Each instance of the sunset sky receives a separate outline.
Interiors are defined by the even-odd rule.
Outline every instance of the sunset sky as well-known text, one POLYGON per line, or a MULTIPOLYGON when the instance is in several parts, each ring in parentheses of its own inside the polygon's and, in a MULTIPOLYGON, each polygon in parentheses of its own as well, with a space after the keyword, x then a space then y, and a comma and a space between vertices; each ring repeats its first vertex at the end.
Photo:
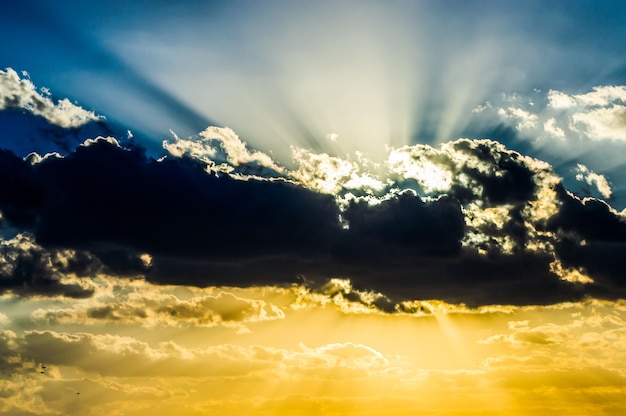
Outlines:
POLYGON ((23 1, 4 6, 0 18, 0 279, 0 416, 127 415, 626 415, 626 3, 618 1, 259 1, 23 1))

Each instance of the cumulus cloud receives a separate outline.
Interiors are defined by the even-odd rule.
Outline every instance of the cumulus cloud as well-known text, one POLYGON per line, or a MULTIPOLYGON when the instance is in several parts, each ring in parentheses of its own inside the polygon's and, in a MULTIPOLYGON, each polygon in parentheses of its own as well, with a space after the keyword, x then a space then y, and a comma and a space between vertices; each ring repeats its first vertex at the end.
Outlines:
POLYGON ((368 346, 352 343, 335 343, 313 348, 302 345, 294 350, 256 345, 245 347, 229 344, 224 344, 203 348, 187 348, 172 341, 165 341, 154 347, 133 337, 106 334, 72 333, 33 330, 24 332, 23 337, 15 337, 11 353, 21 356, 22 360, 54 366, 75 367, 87 373, 93 373, 105 376, 145 377, 172 376, 197 377, 240 377, 262 372, 278 374, 282 377, 294 379, 329 369, 345 370, 336 373, 353 378, 363 374, 367 369, 383 371, 390 363, 381 353, 368 346))
POLYGON ((291 290, 295 292, 295 298, 289 307, 296 310, 314 307, 325 307, 332 304, 345 314, 360 314, 383 313, 393 312, 398 310, 396 306, 386 296, 381 293, 371 291, 355 289, 352 284, 348 279, 333 278, 328 281, 319 287, 311 288, 304 286, 292 286, 291 290))
POLYGON ((19 359, 18 338, 15 332, 2 329, 0 332, 0 374, 6 375, 10 375, 22 366, 19 359))
POLYGON ((66 99, 55 101, 51 98, 50 92, 44 88, 37 89, 26 74, 22 79, 14 70, 9 68, 5 71, 0 71, 0 147, 12 151, 23 158, 34 153, 41 155, 54 154, 66 155, 81 144, 86 138, 111 135, 119 129, 111 124, 106 122, 103 117, 95 115, 92 111, 88 111, 66 99))
POLYGON ((582 164, 577 164, 575 171, 576 173, 576 180, 587 183, 587 185, 591 186, 595 186, 603 197, 607 199, 610 199, 612 195, 612 191, 608 179, 603 175, 597 174, 584 165, 582 164))
POLYGON ((596 86, 590 92, 575 94, 554 90, 549 90, 546 94, 539 92, 537 97, 525 98, 515 94, 508 96, 504 96, 502 102, 479 106, 474 113, 484 117, 494 113, 503 123, 513 126, 518 132, 534 139, 555 140, 589 140, 594 141, 603 140, 622 141, 626 140, 626 86, 596 86))
POLYGON ((99 271, 102 267, 99 261, 89 253, 70 249, 56 249, 48 250, 35 243, 31 235, 25 234, 19 234, 10 240, 0 240, 0 293, 9 291, 24 296, 63 296, 77 298, 84 298, 93 295, 93 288, 89 285, 67 279, 68 276, 84 275, 90 275, 99 271))
POLYGON ((593 140, 611 139, 612 140, 626 140, 626 106, 622 105, 613 105, 609 107, 590 110, 586 112, 580 112, 574 113, 571 117, 570 129, 579 132, 593 140))
POLYGON ((583 164, 605 179, 624 177, 623 155, 626 150, 626 86, 598 86, 587 92, 574 93, 554 90, 546 92, 538 90, 529 95, 507 94, 499 100, 490 101, 488 105, 480 106, 481 111, 474 112, 475 129, 485 130, 485 126, 494 126, 490 131, 500 140, 506 140, 525 152, 541 159, 554 161, 556 171, 563 179, 568 188, 580 195, 587 195, 602 198, 612 198, 612 203, 623 209, 625 201, 625 193, 617 186, 610 194, 604 183, 593 180, 594 187, 581 186, 575 182, 580 180, 575 171, 576 164, 583 164), (591 188, 594 192, 588 193, 591 188))
POLYGON ((214 294, 198 294, 188 299, 182 299, 171 293, 167 288, 155 287, 143 282, 128 285, 132 290, 116 290, 114 294, 100 289, 93 300, 62 308, 40 308, 31 313, 31 318, 38 322, 43 322, 53 325, 73 323, 79 322, 86 325, 113 323, 120 325, 138 325, 148 327, 179 326, 207 327, 222 325, 240 327, 244 324, 284 318, 284 313, 281 308, 260 299, 244 298, 226 291, 220 291, 214 294))
POLYGON ((163 141, 163 147, 171 155, 177 157, 185 156, 206 163, 208 172, 217 172, 228 173, 232 175, 241 175, 245 178, 251 175, 257 178, 272 176, 282 173, 284 169, 277 164, 271 157, 260 151, 250 150, 244 142, 237 136, 235 132, 228 128, 210 127, 199 133, 196 139, 182 139, 173 133, 174 141, 163 141))
POLYGON ((491 358, 486 362, 487 366, 521 370, 521 364, 526 371, 534 366, 527 359, 540 360, 535 362, 537 368, 545 366, 547 357, 550 357, 548 362, 558 362, 573 369, 589 366, 601 365, 607 368, 614 368, 623 358, 624 354, 622 349, 626 326, 622 300, 616 303, 589 299, 583 302, 558 304, 547 307, 543 311, 559 319, 546 322, 539 321, 533 318, 533 314, 537 312, 537 307, 523 307, 511 314, 506 327, 487 337, 480 339, 478 343, 484 345, 498 345, 506 347, 509 355, 491 358), (585 350, 584 358, 577 352, 585 350), (520 358, 519 352, 524 352, 520 358))
POLYGON ((517 107, 510 106, 510 107, 498 109, 498 115, 506 119, 511 119, 515 120, 516 124, 516 128, 519 130, 527 130, 536 127, 538 116, 527 111, 521 108, 517 107))
POLYGON ((32 82, 27 78, 22 79, 15 70, 9 68, 4 71, 0 70, 0 110, 11 108, 21 109, 44 118, 49 122, 64 128, 76 128, 93 121, 98 121, 102 118, 74 104, 67 99, 62 99, 55 103, 50 97, 47 90, 38 91, 32 82))
POLYGON ((623 250, 619 244, 626 239, 624 219, 597 200, 584 201, 567 192, 549 164, 520 154, 495 141, 461 139, 436 146, 418 145, 389 149, 388 160, 377 164, 358 154, 347 159, 295 149, 295 169, 281 167, 266 155, 249 149, 231 130, 209 128, 197 142, 192 139, 165 144, 172 152, 166 159, 149 159, 141 147, 120 145, 114 138, 90 140, 63 158, 45 158, 34 165, 7 152, 2 153, 0 208, 7 223, 30 230, 43 247, 90 251, 111 272, 129 275, 145 275, 149 281, 172 284, 244 286, 295 283, 300 275, 309 286, 317 289, 336 276, 351 281, 356 291, 381 293, 393 302, 416 299, 440 299, 477 305, 487 303, 548 303, 592 294, 619 298, 626 287, 611 259, 623 250), (599 248, 610 242, 614 248, 605 252, 599 248))

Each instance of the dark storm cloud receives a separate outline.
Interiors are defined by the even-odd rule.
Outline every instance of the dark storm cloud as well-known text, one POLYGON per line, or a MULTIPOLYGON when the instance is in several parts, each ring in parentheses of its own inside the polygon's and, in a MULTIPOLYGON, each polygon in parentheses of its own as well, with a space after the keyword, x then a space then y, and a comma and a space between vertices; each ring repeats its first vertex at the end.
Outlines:
POLYGON ((38 164, 34 169, 47 198, 40 209, 35 232, 39 242, 49 245, 83 246, 92 249, 120 246, 133 248, 153 254, 214 261, 224 261, 277 255, 306 256, 324 251, 328 242, 327 237, 338 227, 336 207, 331 196, 317 194, 284 182, 241 181, 225 176, 207 175, 202 164, 187 158, 177 159, 169 158, 160 162, 146 158, 140 149, 125 149, 104 141, 98 141, 88 146, 82 147, 69 157, 38 164))
MULTIPOLYGON (((153 160, 139 147, 124 148, 115 142, 102 139, 83 145, 65 158, 50 158, 33 165, 7 152, 0 153, 0 209, 8 222, 31 231, 46 251, 68 249, 92 252, 113 274, 145 274, 150 281, 172 284, 218 285, 292 284, 301 275, 309 286, 321 288, 329 277, 349 278, 357 290, 377 290, 393 300, 437 298, 474 305, 492 303, 529 304, 579 299, 590 293, 611 298, 624 296, 624 283, 613 264, 623 251, 626 231, 622 218, 599 201, 582 201, 572 197, 558 184, 552 189, 537 179, 542 170, 519 155, 489 141, 456 141, 447 148, 448 159, 431 159, 449 168, 457 176, 447 196, 424 200, 408 189, 372 204, 358 198, 339 209, 333 196, 316 192, 284 180, 236 179, 227 174, 206 171, 207 164, 187 156, 153 160), (562 280, 551 270, 556 256, 549 248, 554 245, 568 267, 585 267, 596 282, 589 285, 562 280), (561 207, 550 216, 550 224, 543 224, 539 193, 554 190, 552 205, 561 207), (492 223, 467 221, 466 215, 491 215, 506 206, 505 217, 492 223), (484 239, 480 242, 464 241, 471 230, 484 239), (152 257, 148 263, 139 254, 148 252, 152 257), (610 243, 613 250, 599 250, 610 243)), ((39 257, 49 255, 30 251, 27 263, 34 268, 12 282, 47 270, 39 257)))

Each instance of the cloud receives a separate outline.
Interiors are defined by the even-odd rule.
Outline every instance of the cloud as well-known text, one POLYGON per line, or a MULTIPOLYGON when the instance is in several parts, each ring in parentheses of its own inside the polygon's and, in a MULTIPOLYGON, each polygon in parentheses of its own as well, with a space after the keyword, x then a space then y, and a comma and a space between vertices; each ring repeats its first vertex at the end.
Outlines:
POLYGON ((578 94, 572 94, 555 90, 550 90, 545 94, 537 89, 535 96, 523 97, 517 94, 504 95, 501 102, 490 102, 476 107, 473 113, 481 117, 495 114, 503 123, 512 124, 515 129, 526 136, 534 139, 547 140, 559 139, 571 142, 576 140, 603 141, 626 141, 626 86, 618 86, 596 86, 589 92, 578 94))
POLYGON ((23 360, 38 363, 45 362, 47 367, 66 366, 76 367, 85 372, 104 376, 147 377, 154 376, 219 377, 247 376, 260 372, 269 372, 294 380, 330 369, 345 370, 345 376, 357 377, 365 370, 383 370, 390 363, 381 353, 368 346, 352 343, 335 343, 312 348, 302 345, 294 350, 254 345, 244 347, 230 344, 223 344, 205 348, 190 349, 169 341, 161 342, 157 348, 131 337, 106 334, 77 333, 73 334, 60 332, 35 330, 25 331, 24 336, 15 341, 23 360))
MULTIPOLYGON (((528 396, 536 401, 544 399, 556 407, 567 405, 572 397, 599 394, 600 404, 622 403, 624 384, 623 366, 626 335, 626 306, 623 300, 613 302, 590 299, 582 302, 567 302, 548 306, 488 307, 471 310, 462 305, 422 302, 432 312, 420 314, 348 315, 340 308, 317 307, 287 311, 284 319, 259 324, 254 334, 228 336, 222 328, 186 326, 148 330, 131 322, 123 328, 114 325, 82 326, 87 322, 69 322, 64 327, 33 330, 0 331, 0 369, 5 369, 0 385, 0 413, 15 414, 11 406, 20 403, 33 414, 91 414, 81 406, 123 410, 125 414, 139 414, 155 405, 174 409, 167 414, 185 414, 196 408, 200 411, 249 408, 253 413, 272 406, 272 401, 298 402, 291 396, 338 403, 349 397, 348 413, 386 403, 417 409, 422 405, 437 411, 461 411, 471 399, 472 408, 494 410, 494 397, 528 396), (321 323, 324 330, 313 330, 312 322, 321 323), (72 407, 76 402, 79 391, 81 408, 72 407), (415 398, 416 388, 426 393, 415 398), (40 374, 41 363, 46 366, 45 374, 40 374)), ((496 412, 514 413, 519 407, 529 411, 535 405, 504 400, 496 412)), ((346 282, 334 282, 326 288, 327 294, 353 291, 346 282)), ((201 296, 209 291, 173 287, 168 290, 201 296)), ((135 292, 127 284, 122 290, 142 296, 150 288, 139 283, 135 292)), ((248 293, 266 296, 266 288, 247 289, 248 293)), ((76 305, 89 301, 67 299, 62 301, 76 305)), ((38 306, 30 302, 19 308, 38 306)))
POLYGON ((581 195, 590 195, 601 198, 611 198, 612 203, 622 210, 626 203, 626 195, 621 187, 616 186, 609 194, 607 186, 594 186, 593 193, 589 193, 590 188, 576 183, 578 174, 575 170, 578 164, 582 164, 606 179, 623 177, 625 173, 622 155, 626 149, 626 86, 620 85, 594 86, 590 91, 577 93, 554 90, 544 91, 538 90, 528 95, 508 94, 476 108, 474 122, 476 127, 486 131, 485 126, 498 126, 487 131, 499 140, 505 140, 519 148, 523 149, 524 153, 540 159, 552 161, 558 174, 562 176, 569 189, 581 195))
POLYGON ((576 167, 576 180, 584 182, 591 186, 595 185, 602 196, 607 199, 610 199, 612 195, 612 191, 607 178, 603 175, 598 174, 592 171, 584 165, 578 164, 576 167))
POLYGON ((84 298, 93 295, 93 288, 88 284, 65 279, 70 275, 77 275, 81 276, 92 275, 100 270, 102 266, 96 258, 87 252, 68 249, 45 249, 34 242, 32 236, 25 234, 19 234, 10 240, 0 240, 0 293, 8 291, 24 296, 63 296, 77 298, 84 298))
POLYGON ((536 115, 524 110, 524 109, 519 108, 511 106, 505 109, 501 107, 498 111, 498 115, 506 119, 512 119, 517 122, 516 127, 519 130, 525 130, 534 128, 536 126, 538 117, 536 115))
POLYGON ((18 343, 17 345, 18 338, 15 332, 3 329, 0 332, 0 374, 7 375, 11 375, 21 367, 19 359, 18 343))
POLYGON ((176 158, 185 156, 206 163, 208 171, 242 175, 246 177, 252 174, 255 178, 279 175, 284 169, 278 165, 272 158, 263 152, 250 150, 242 140, 229 128, 210 127, 199 133, 195 139, 182 139, 174 134, 174 141, 163 141, 163 148, 176 158))
POLYGON ((21 79, 15 70, 9 68, 4 71, 0 70, 0 110, 11 108, 21 109, 42 117, 52 124, 65 128, 75 128, 94 121, 98 121, 103 118, 92 113, 72 103, 67 99, 61 99, 56 103, 51 99, 47 90, 43 90, 38 92, 32 82, 27 78, 21 79))
MULTIPOLYGON (((95 299, 65 308, 39 308, 32 313, 31 318, 36 321, 53 325, 76 323, 87 325, 110 323, 118 325, 138 325, 148 327, 179 327, 183 326, 204 327, 223 325, 243 328, 243 324, 284 318, 284 311, 279 307, 260 299, 252 299, 244 298, 223 290, 216 293, 198 294, 188 299, 182 299, 159 286, 152 286, 144 282, 131 284, 120 281, 116 285, 128 285, 131 289, 124 290, 118 289, 112 294, 105 289, 96 291, 95 299)), ((105 281, 105 286, 111 283, 105 281)))
POLYGON ((622 105, 614 105, 607 108, 600 108, 586 112, 578 112, 572 115, 570 128, 575 131, 578 131, 593 140, 601 140, 605 139, 616 140, 626 140, 626 106, 622 105))
POLYGON ((88 111, 66 99, 62 99, 56 102, 52 99, 49 91, 45 88, 37 89, 27 76, 22 78, 11 68, 0 72, 0 147, 12 151, 18 155, 23 157, 34 152, 43 155, 55 152, 63 155, 70 152, 88 137, 107 136, 118 130, 113 124, 107 123, 103 117, 95 115, 92 111, 88 111))
POLYGON ((150 159, 140 147, 120 145, 114 138, 91 139, 64 158, 47 158, 34 165, 7 152, 2 153, 0 208, 7 223, 30 230, 41 247, 90 252, 110 272, 125 275, 144 275, 149 281, 171 284, 242 286, 295 283, 301 275, 311 288, 320 288, 333 277, 349 279, 356 291, 380 293, 393 301, 435 298, 474 305, 489 303, 545 303, 579 298, 591 293, 612 298, 621 296, 626 286, 610 259, 621 252, 626 230, 623 219, 600 200, 581 200, 566 191, 549 164, 510 150, 495 141, 461 139, 435 147, 419 145, 390 149, 387 161, 377 164, 360 155, 348 160, 294 149, 303 162, 292 170, 278 165, 266 155, 250 150, 231 130, 207 129, 199 142, 178 139, 170 145, 176 148, 166 159, 150 159), (599 248, 610 241, 614 248, 601 255, 599 248), (252 175, 245 166, 256 166, 252 175))

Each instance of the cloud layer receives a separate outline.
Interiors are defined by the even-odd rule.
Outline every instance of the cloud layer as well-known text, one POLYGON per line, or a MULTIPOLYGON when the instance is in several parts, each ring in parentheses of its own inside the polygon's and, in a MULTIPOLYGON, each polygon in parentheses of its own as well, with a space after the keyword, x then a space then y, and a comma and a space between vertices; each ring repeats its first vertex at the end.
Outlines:
MULTIPOLYGON (((390 149, 387 161, 378 165, 361 156, 347 160, 294 148, 296 169, 281 167, 267 155, 251 150, 229 129, 209 128, 196 140, 176 138, 164 144, 170 155, 155 161, 138 146, 123 146, 113 139, 89 140, 65 157, 23 160, 6 151, 2 152, 0 208, 8 224, 31 233, 41 250, 70 250, 87 253, 110 273, 141 276, 156 282, 174 284, 246 286, 264 284, 288 284, 304 278, 312 287, 321 287, 332 277, 349 278, 357 288, 377 291, 395 300, 436 298, 472 304, 501 303, 549 303, 591 295, 612 298, 623 296, 625 283, 620 273, 626 238, 625 218, 599 199, 581 199, 566 191, 548 164, 507 149, 502 144, 488 140, 459 140, 434 147, 419 145, 390 149)), ((21 282, 12 277, 8 287, 16 287, 21 282)))
MULTIPOLYGON (((252 332, 226 334, 216 326, 160 327, 159 331, 138 329, 136 321, 122 320, 99 325, 86 316, 75 316, 73 321, 44 323, 37 318, 41 312, 33 311, 35 329, 26 325, 20 334, 10 329, 0 329, 0 415, 95 414, 121 412, 135 416, 156 407, 171 414, 243 412, 257 414, 273 411, 379 414, 385 411, 428 408, 432 414, 457 414, 467 409, 487 414, 524 414, 542 411, 572 413, 584 409, 585 413, 622 413, 626 380, 623 365, 626 336, 626 310, 624 302, 590 300, 545 306, 482 308, 475 310, 433 302, 424 304, 430 313, 382 315, 347 314, 340 308, 286 308, 283 320, 249 322, 252 332), (328 328, 310 327, 312 321, 333 322, 328 328)), ((174 289, 141 284, 138 290, 129 289, 134 283, 120 280, 115 284, 129 293, 154 295, 174 289)), ((268 301, 276 294, 253 288, 242 297, 268 301)), ((197 290, 198 299, 211 292, 197 290)), ((78 306, 84 301, 62 300, 78 306)))

